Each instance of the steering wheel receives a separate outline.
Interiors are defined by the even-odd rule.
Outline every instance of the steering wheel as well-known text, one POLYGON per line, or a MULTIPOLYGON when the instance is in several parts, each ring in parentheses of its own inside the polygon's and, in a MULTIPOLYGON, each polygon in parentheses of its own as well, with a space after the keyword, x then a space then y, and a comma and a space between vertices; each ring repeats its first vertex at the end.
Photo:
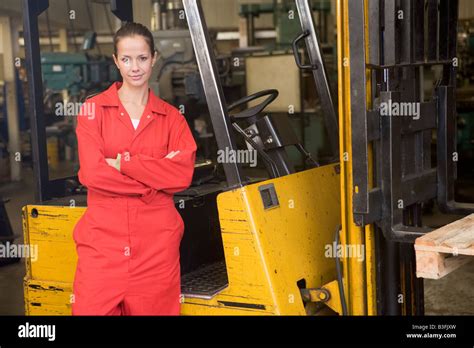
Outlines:
POLYGON ((269 96, 265 100, 257 105, 235 114, 229 116, 233 122, 242 119, 246 119, 254 117, 260 113, 271 103, 277 98, 279 94, 278 90, 274 89, 270 89, 268 90, 264 90, 245 97, 233 103, 228 106, 228 111, 235 109, 240 106, 247 103, 265 96, 269 96))

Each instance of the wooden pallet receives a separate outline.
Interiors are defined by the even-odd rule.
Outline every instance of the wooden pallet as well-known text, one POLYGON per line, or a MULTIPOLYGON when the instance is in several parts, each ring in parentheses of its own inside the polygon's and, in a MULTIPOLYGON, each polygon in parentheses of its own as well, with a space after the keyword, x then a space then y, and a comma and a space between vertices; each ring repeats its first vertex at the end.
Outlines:
POLYGON ((421 237, 417 238, 415 243, 417 276, 418 278, 439 279, 474 259, 474 213, 464 218, 442 227, 421 237))

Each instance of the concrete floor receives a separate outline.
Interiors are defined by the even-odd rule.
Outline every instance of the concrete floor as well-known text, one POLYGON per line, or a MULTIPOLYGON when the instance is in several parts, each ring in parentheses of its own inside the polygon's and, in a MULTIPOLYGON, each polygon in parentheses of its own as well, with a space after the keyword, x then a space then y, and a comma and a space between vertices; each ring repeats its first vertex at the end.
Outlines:
MULTIPOLYGON (((425 280, 425 311, 427 315, 474 315, 474 261, 439 280, 425 280)), ((24 259, 15 264, 0 267, 0 315, 24 315, 23 287, 23 278, 25 274, 24 259)), ((14 232, 22 236, 16 240, 16 243, 23 243, 23 239, 21 215, 21 207, 34 201, 34 185, 32 180, 33 176, 30 169, 26 168, 23 174, 24 182, 12 183, 0 186, 0 194, 5 198, 11 199, 6 206, 14 232)), ((424 218, 426 224, 433 227, 441 226, 460 217, 435 214, 424 218)))
MULTIPOLYGON (((0 267, 0 315, 24 315, 23 280, 26 271, 25 266, 24 259, 20 259, 19 263, 16 263, 0 267)), ((0 186, 0 195, 4 198, 10 198, 10 200, 6 205, 6 207, 14 233, 21 236, 14 241, 18 244, 23 243, 23 235, 21 213, 22 207, 27 203, 34 202, 34 187, 32 170, 28 168, 23 168, 23 175, 25 180, 21 182, 11 183, 0 186)))

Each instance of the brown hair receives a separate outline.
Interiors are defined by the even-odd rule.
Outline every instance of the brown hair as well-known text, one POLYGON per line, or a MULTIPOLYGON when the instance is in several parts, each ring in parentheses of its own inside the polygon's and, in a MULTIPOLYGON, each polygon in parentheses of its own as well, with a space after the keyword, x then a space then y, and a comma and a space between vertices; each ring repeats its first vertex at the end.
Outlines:
POLYGON ((154 40, 152 34, 147 27, 139 23, 133 22, 126 22, 115 34, 113 39, 114 49, 114 53, 117 57, 117 45, 121 38, 139 35, 143 37, 149 46, 152 56, 156 51, 154 44, 154 40))

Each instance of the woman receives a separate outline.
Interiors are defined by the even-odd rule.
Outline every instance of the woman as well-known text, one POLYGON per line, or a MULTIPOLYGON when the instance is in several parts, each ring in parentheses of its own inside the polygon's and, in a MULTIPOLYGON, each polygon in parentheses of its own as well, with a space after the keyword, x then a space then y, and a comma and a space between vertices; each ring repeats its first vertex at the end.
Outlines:
POLYGON ((116 82, 107 90, 87 100, 79 115, 76 129, 80 166, 78 174, 80 182, 88 188, 87 210, 75 226, 74 235, 78 257, 78 262, 73 286, 72 315, 180 315, 180 277, 179 248, 184 230, 184 223, 174 205, 173 194, 189 187, 192 179, 196 152, 196 145, 184 116, 174 107, 155 96, 148 86, 148 81, 157 58, 152 35, 145 26, 135 23, 127 23, 115 34, 113 57, 123 79, 123 83, 116 82))

